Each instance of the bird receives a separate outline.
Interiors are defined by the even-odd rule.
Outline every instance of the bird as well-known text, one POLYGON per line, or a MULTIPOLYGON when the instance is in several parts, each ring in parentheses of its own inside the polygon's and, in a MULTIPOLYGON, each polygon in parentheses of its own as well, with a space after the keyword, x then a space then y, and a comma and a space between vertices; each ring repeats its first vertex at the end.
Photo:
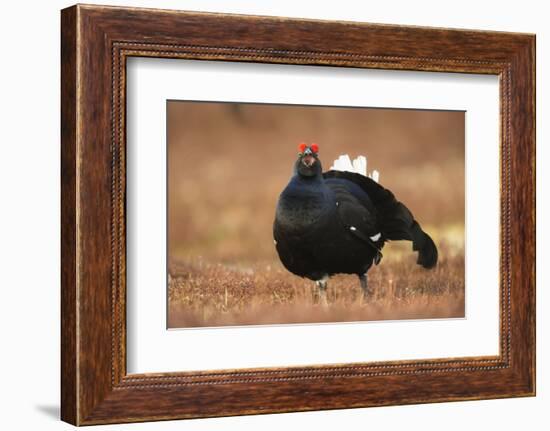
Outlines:
POLYGON ((282 265, 292 274, 314 281, 317 287, 317 296, 322 304, 327 305, 326 294, 329 278, 336 274, 353 274, 358 277, 363 299, 367 300, 372 297, 373 291, 369 286, 367 273, 372 266, 381 263, 384 244, 389 241, 404 240, 412 242, 412 250, 418 252, 416 264, 428 269, 434 268, 438 260, 438 250, 432 238, 423 230, 409 209, 395 197, 393 193, 378 182, 379 174, 376 170, 369 176, 366 171, 366 157, 360 156, 352 164, 348 155, 341 156, 328 171, 324 172, 319 155, 319 145, 315 143, 309 145, 303 142, 298 145, 298 156, 294 164, 292 176, 278 198, 273 225, 273 237, 276 250, 282 265))

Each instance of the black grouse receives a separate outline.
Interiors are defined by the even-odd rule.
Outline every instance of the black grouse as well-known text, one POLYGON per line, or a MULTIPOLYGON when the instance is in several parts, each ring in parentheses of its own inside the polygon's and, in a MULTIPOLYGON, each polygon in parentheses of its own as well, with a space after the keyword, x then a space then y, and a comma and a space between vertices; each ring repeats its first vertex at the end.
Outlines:
POLYGON ((412 249, 418 252, 417 263, 425 268, 433 268, 437 263, 438 251, 431 237, 424 232, 407 207, 396 199, 393 193, 368 176, 352 172, 332 170, 323 173, 316 143, 308 146, 302 143, 299 147, 299 154, 294 166, 294 173, 278 200, 273 228, 275 246, 284 267, 295 275, 308 278, 316 282, 322 303, 326 303, 326 291, 328 278, 336 273, 355 274, 359 277, 364 299, 371 295, 367 280, 367 272, 373 264, 378 264, 382 257, 381 250, 387 240, 412 240, 412 249))

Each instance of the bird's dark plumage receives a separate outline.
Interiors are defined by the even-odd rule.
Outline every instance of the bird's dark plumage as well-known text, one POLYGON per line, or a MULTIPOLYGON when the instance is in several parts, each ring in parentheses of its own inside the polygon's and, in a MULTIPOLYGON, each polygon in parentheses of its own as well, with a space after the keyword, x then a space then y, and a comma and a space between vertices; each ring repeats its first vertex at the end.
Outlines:
POLYGON ((279 197, 273 229, 276 248, 282 263, 291 273, 317 281, 338 273, 356 274, 361 277, 366 274, 370 267, 381 260, 384 243, 390 240, 411 240, 413 250, 418 252, 417 263, 426 268, 432 268, 437 264, 438 252, 433 240, 424 232, 407 207, 396 199, 393 193, 369 177, 356 173, 332 170, 323 173, 317 153, 309 148, 301 151, 295 166, 295 173, 279 197))

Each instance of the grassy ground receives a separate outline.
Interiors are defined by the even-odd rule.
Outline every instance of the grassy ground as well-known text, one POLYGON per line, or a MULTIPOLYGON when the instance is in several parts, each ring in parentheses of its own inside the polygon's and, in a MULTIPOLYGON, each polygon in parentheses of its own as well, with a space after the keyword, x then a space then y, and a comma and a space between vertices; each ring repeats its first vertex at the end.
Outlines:
POLYGON ((173 260, 170 265, 169 292, 169 327, 195 327, 233 325, 332 322, 373 320, 464 317, 464 259, 462 254, 444 253, 450 250, 443 249, 443 256, 435 270, 426 270, 416 265, 414 254, 403 250, 403 246, 394 245, 392 250, 386 249, 386 255, 393 254, 384 258, 379 266, 372 268, 369 272, 369 283, 374 293, 367 301, 363 300, 357 277, 350 275, 339 275, 331 278, 327 292, 328 307, 319 303, 317 292, 313 282, 292 275, 277 262, 258 262, 249 266, 210 263, 201 259, 189 260, 173 260))

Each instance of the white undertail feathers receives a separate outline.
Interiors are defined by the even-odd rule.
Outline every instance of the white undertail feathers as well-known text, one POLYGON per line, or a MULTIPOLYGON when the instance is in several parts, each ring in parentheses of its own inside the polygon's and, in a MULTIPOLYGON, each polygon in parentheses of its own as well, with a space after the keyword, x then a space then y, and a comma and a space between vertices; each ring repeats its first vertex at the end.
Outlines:
POLYGON ((330 169, 332 170, 353 172, 361 175, 366 176, 379 183, 379 171, 374 170, 369 174, 367 170, 367 158, 364 156, 359 156, 352 161, 348 154, 338 156, 340 157, 334 161, 330 169))

